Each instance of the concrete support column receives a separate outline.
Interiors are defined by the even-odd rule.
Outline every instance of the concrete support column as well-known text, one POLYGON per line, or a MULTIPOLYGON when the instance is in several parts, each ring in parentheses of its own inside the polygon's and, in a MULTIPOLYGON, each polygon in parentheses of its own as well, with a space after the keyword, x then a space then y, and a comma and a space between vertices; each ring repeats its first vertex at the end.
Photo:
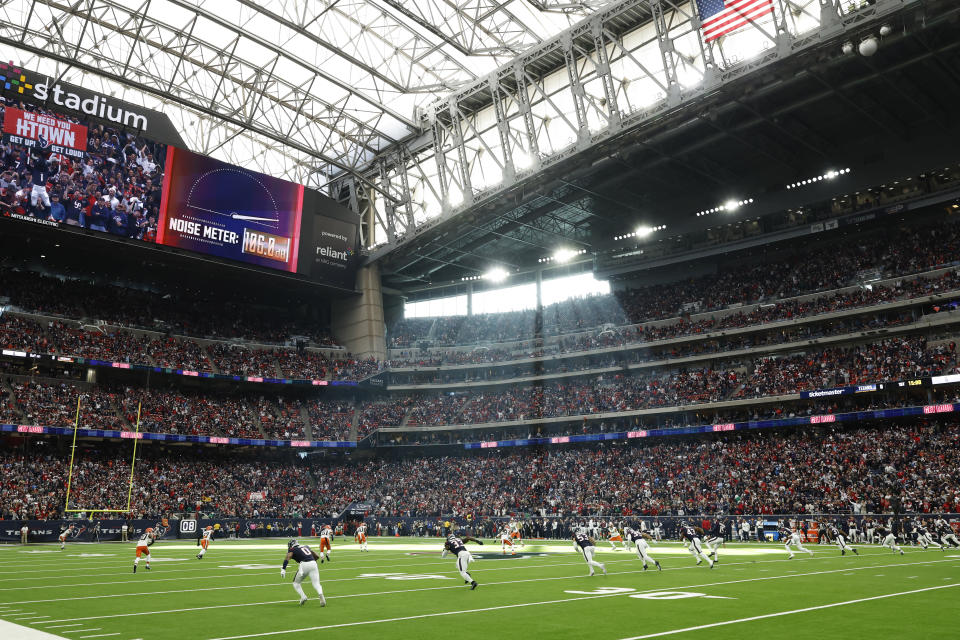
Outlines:
POLYGON ((374 263, 360 268, 357 275, 357 288, 360 293, 357 297, 336 301, 332 306, 331 325, 334 336, 356 357, 363 358, 374 357, 381 360, 386 359, 385 327, 380 273, 378 265, 374 263))

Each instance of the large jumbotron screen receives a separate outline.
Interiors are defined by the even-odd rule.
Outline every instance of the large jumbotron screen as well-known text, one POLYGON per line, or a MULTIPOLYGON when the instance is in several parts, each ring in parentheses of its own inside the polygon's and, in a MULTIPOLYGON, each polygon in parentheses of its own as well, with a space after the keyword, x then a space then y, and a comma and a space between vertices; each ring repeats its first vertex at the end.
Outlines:
POLYGON ((49 227, 82 229, 128 240, 154 243, 303 276, 343 289, 353 289, 358 259, 358 222, 355 215, 326 196, 299 185, 143 137, 123 127, 5 97, 0 106, 0 128, 3 132, 4 153, 0 155, 0 216, 49 227))
POLYGON ((301 215, 304 187, 171 146, 168 150, 157 241, 162 244, 266 267, 292 272, 297 271, 301 215))

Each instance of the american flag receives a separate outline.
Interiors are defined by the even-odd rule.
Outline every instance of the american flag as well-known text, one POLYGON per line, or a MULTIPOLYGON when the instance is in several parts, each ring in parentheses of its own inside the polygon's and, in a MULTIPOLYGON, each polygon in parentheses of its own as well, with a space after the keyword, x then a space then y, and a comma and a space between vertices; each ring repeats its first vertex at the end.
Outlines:
POLYGON ((740 29, 766 15, 774 12, 773 0, 696 0, 702 24, 703 37, 706 42, 710 42, 724 35, 740 29))

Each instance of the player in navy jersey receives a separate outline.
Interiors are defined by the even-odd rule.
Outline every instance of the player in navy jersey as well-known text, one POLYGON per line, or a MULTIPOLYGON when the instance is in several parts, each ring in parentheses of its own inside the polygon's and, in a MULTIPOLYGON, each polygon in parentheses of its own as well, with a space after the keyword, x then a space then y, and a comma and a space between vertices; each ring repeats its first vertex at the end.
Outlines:
POLYGON ((589 576, 595 575, 594 567, 599 567, 605 576, 606 572, 605 564, 595 561, 593 557, 596 551, 595 540, 582 531, 577 531, 571 536, 574 543, 574 549, 580 551, 589 567, 589 576))
POLYGON ((918 519, 913 524, 916 535, 916 539, 919 545, 925 550, 930 546, 934 546, 942 550, 945 548, 941 545, 933 540, 929 530, 924 522, 918 519))
POLYGON ((326 607, 326 602, 319 579, 318 565, 316 561, 319 557, 309 546, 300 544, 297 540, 293 539, 288 542, 288 550, 281 569, 281 578, 285 578, 288 562, 292 559, 298 563, 299 568, 293 582, 293 587, 300 597, 299 603, 301 606, 309 599, 301 586, 304 578, 309 578, 313 587, 318 593, 321 607, 326 607))
POLYGON ((59 166, 55 163, 49 165, 46 158, 39 157, 31 157, 28 164, 28 170, 30 171, 31 179, 33 185, 30 197, 31 205, 34 209, 38 209, 38 203, 41 203, 45 209, 50 207, 51 203, 49 195, 47 191, 47 184, 53 177, 59 173, 59 166))
POLYGON ((805 552, 812 556, 814 553, 803 546, 801 536, 799 532, 794 531, 788 527, 784 526, 780 526, 778 530, 779 535, 784 544, 785 549, 788 551, 789 555, 788 559, 792 559, 794 556, 791 546, 795 546, 797 550, 805 552))
POLYGON ((689 551, 697 560, 697 565, 701 564, 704 559, 708 562, 710 568, 714 568, 714 562, 703 550, 701 540, 696 528, 688 522, 684 522, 680 524, 680 532, 681 538, 689 543, 689 551))
POLYGON ((482 541, 467 535, 459 537, 452 533, 447 536, 441 556, 444 557, 449 553, 454 554, 457 558, 456 563, 457 569, 461 576, 470 587, 471 591, 477 588, 478 584, 467 570, 469 565, 474 559, 465 546, 465 542, 474 542, 480 545, 484 545, 482 541))
POLYGON ((634 545, 637 555, 643 561, 643 569, 647 570, 648 566, 648 562, 653 562, 658 570, 662 570, 660 563, 651 557, 648 551, 650 547, 647 541, 653 539, 650 535, 634 529, 630 527, 626 527, 624 533, 628 542, 634 545))
POLYGON ((952 526, 947 521, 942 518, 937 518, 934 523, 934 527, 940 539, 941 544, 945 549, 949 547, 960 547, 960 543, 952 526))
POLYGON ((898 552, 902 555, 904 555, 903 550, 897 545, 895 536, 892 530, 884 526, 877 526, 874 533, 881 539, 881 547, 889 547, 894 554, 898 552))
POLYGON ((836 544, 841 551, 841 555, 845 555, 847 549, 850 549, 854 554, 858 555, 857 549, 847 544, 845 537, 838 528, 832 523, 824 524, 826 534, 830 540, 836 544))

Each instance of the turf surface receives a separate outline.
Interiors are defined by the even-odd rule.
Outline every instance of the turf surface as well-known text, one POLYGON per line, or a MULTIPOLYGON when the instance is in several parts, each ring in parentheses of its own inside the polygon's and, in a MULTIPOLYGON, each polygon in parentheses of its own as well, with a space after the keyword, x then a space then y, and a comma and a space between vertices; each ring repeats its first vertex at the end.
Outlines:
POLYGON ((451 556, 439 558, 440 540, 371 538, 369 552, 362 553, 351 543, 335 540, 332 562, 320 565, 321 582, 329 605, 322 609, 308 581, 303 586, 312 599, 301 608, 291 585, 292 569, 282 581, 278 570, 285 552, 285 540, 214 541, 203 560, 196 560, 197 547, 187 542, 159 542, 153 546, 152 570, 132 573, 134 544, 69 544, 64 552, 56 545, 0 546, 0 619, 22 627, 0 626, 0 638, 28 637, 28 628, 67 638, 120 640, 186 638, 316 638, 345 632, 410 637, 453 637, 463 640, 507 633, 515 637, 619 639, 657 637, 720 639, 765 634, 828 638, 953 638, 960 595, 960 551, 921 551, 907 547, 904 557, 872 546, 860 546, 860 555, 841 556, 834 547, 811 545, 816 555, 787 560, 783 547, 773 544, 727 544, 715 569, 695 565, 690 555, 677 543, 656 543, 651 551, 665 569, 644 571, 634 553, 612 553, 606 543, 599 544, 597 559, 607 564, 608 575, 587 576, 586 565, 569 543, 528 543, 521 555, 501 557, 498 544, 468 545, 478 558, 469 569, 481 586, 473 592, 460 579, 451 556))

